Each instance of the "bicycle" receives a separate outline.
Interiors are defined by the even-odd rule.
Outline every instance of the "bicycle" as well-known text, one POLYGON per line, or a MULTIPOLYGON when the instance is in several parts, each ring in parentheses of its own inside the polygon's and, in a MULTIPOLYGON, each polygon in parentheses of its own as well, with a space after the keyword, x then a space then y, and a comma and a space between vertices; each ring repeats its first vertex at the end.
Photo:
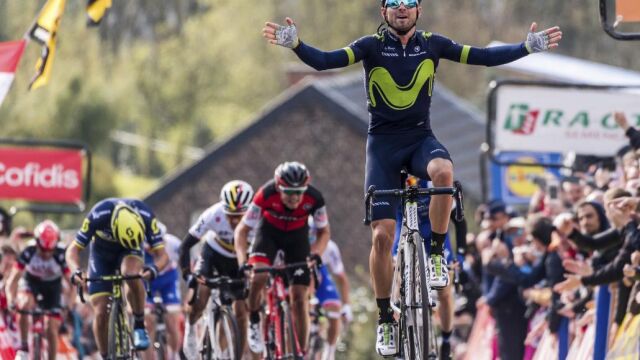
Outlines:
POLYGON ((308 360, 319 360, 321 357, 324 350, 325 344, 325 340, 321 333, 321 325, 320 321, 323 316, 324 318, 324 312, 320 303, 316 297, 312 297, 310 305, 312 306, 312 310, 310 312, 311 323, 309 337, 309 348, 307 356, 308 360))
POLYGON ((30 316, 32 320, 30 333, 31 337, 31 348, 32 356, 30 359, 35 360, 39 360, 47 358, 42 354, 47 352, 46 340, 44 319, 45 317, 60 316, 60 309, 45 310, 39 307, 37 304, 42 299, 42 295, 38 295, 38 296, 34 310, 28 310, 16 309, 17 313, 24 315, 30 316))
MULTIPOLYGON (((108 307, 110 314, 109 318, 107 356, 108 360, 120 360, 139 359, 138 353, 133 346, 133 340, 131 331, 128 324, 126 310, 126 303, 122 291, 124 281, 142 279, 142 275, 122 275, 117 271, 112 275, 107 275, 83 279, 84 281, 97 282, 112 282, 112 293, 110 296, 110 303, 108 307)), ((77 293, 82 303, 86 302, 83 295, 83 286, 78 284, 77 289, 77 293)))
POLYGON ((392 284, 392 294, 400 294, 399 302, 392 301, 391 307, 399 317, 399 330, 400 356, 407 358, 425 360, 438 358, 435 329, 432 319, 432 309, 436 304, 431 292, 430 274, 424 245, 425 241, 420 234, 419 229, 418 209, 417 201, 421 196, 444 195, 451 195, 456 202, 455 216, 458 221, 463 219, 463 197, 460 183, 456 181, 453 187, 442 187, 420 188, 416 186, 411 186, 405 189, 375 190, 375 186, 370 186, 365 197, 365 225, 369 225, 371 221, 372 203, 376 196, 393 196, 402 198, 404 210, 403 225, 407 230, 401 238, 398 253, 392 284))
MULTIPOLYGON (((239 328, 231 306, 233 298, 231 287, 235 285, 241 285, 246 289, 246 280, 242 279, 232 279, 226 276, 221 276, 212 278, 201 278, 198 280, 211 289, 211 294, 207 308, 208 315, 200 352, 202 360, 240 360, 242 356, 239 328)), ((197 282, 193 288, 193 295, 189 303, 191 305, 198 299, 197 282)))
MULTIPOLYGON (((266 311, 266 317, 263 328, 264 337, 266 340, 266 355, 265 359, 270 360, 288 359, 303 360, 304 356, 304 352, 301 348, 293 321, 285 284, 288 270, 305 266, 309 266, 309 262, 300 262, 279 266, 253 268, 253 273, 269 273, 269 278, 266 302, 267 306, 266 311)), ((318 263, 316 258, 315 262, 318 263)))
POLYGON ((153 298, 153 312, 155 316, 156 320, 155 325, 155 334, 154 339, 152 344, 155 354, 155 359, 160 360, 165 360, 167 357, 167 345, 166 324, 164 320, 166 312, 161 296, 155 295, 153 298))

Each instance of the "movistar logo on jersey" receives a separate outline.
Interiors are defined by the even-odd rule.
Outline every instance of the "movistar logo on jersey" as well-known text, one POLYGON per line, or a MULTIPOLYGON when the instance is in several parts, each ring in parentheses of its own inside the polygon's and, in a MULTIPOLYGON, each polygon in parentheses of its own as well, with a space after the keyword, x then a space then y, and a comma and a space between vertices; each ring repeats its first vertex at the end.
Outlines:
POLYGON ((415 103, 423 87, 427 84, 429 97, 432 93, 435 71, 435 67, 434 62, 430 59, 425 59, 417 67, 410 82, 405 85, 398 85, 394 80, 388 70, 382 67, 375 67, 370 71, 368 89, 370 102, 373 107, 377 107, 376 93, 384 101, 387 106, 395 110, 404 110, 412 107, 415 103))

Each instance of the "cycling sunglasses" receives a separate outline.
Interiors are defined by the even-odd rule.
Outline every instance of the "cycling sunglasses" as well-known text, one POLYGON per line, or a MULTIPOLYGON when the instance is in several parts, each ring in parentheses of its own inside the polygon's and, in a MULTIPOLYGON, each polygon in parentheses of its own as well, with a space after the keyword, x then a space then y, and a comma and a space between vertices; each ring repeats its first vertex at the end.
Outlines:
POLYGON ((280 191, 286 195, 302 195, 307 189, 306 187, 300 188, 288 188, 280 186, 279 189, 280 191))
POLYGON ((385 7, 394 9, 398 9, 402 3, 405 7, 410 9, 413 8, 417 7, 419 5, 419 1, 417 0, 386 0, 385 5, 385 7))

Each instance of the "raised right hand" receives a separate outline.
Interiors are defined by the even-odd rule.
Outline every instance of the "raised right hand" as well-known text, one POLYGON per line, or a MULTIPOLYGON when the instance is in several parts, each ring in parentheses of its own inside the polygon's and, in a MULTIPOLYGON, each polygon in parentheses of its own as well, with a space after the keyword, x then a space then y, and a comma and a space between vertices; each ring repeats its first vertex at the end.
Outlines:
POLYGON ((266 22, 263 31, 263 36, 272 44, 278 45, 292 49, 296 48, 300 42, 298 37, 296 25, 292 19, 286 16, 285 21, 288 24, 285 26, 270 22, 266 22))

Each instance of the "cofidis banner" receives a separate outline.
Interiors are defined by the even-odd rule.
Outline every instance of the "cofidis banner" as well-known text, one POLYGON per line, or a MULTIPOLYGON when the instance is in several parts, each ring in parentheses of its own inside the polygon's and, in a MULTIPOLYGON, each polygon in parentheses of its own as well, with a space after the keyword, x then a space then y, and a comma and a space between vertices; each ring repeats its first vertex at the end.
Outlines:
POLYGON ((41 148, 35 149, 16 147, 0 147, 0 199, 23 199, 29 201, 59 203, 78 203, 82 201, 83 191, 83 150, 69 149, 51 149, 41 148))

